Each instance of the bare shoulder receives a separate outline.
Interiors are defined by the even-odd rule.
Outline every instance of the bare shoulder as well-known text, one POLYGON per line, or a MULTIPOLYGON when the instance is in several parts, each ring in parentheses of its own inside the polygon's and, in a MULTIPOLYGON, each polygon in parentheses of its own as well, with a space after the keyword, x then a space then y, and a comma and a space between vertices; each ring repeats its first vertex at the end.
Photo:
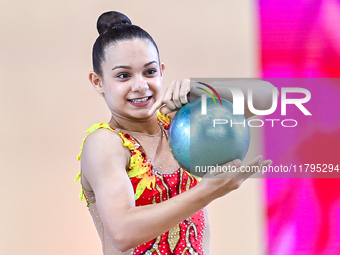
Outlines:
POLYGON ((91 189, 95 189, 96 186, 101 184, 106 179, 114 178, 120 174, 125 174, 125 170, 130 158, 130 153, 128 149, 123 146, 123 142, 120 136, 116 133, 107 129, 101 128, 88 135, 84 144, 81 160, 81 165, 82 177, 91 187, 91 189))
POLYGON ((90 161, 95 158, 96 160, 105 158, 108 156, 125 156, 123 155, 129 156, 127 148, 123 147, 123 141, 120 136, 116 133, 112 131, 107 129, 101 128, 88 135, 84 144, 82 156, 82 161, 90 161))
POLYGON ((95 147, 98 149, 110 146, 113 147, 117 147, 118 145, 122 145, 122 140, 118 134, 108 129, 104 128, 101 128, 89 134, 86 139, 84 146, 84 149, 95 147))

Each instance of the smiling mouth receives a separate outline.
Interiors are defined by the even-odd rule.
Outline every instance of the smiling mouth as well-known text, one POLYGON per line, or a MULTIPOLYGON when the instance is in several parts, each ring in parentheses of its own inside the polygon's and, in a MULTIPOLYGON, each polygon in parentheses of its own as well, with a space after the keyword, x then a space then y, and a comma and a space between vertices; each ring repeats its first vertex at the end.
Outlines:
POLYGON ((149 97, 146 97, 138 99, 129 99, 127 100, 133 103, 140 103, 148 101, 152 96, 147 96, 149 97))

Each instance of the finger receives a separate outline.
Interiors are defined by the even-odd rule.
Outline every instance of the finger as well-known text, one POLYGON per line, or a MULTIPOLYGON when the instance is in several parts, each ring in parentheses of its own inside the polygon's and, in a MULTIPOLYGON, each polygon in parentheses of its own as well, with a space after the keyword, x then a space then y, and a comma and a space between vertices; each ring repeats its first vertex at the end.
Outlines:
POLYGON ((245 180, 254 174, 260 171, 261 165, 263 164, 262 157, 263 159, 262 155, 260 155, 248 162, 243 164, 240 164, 239 167, 237 167, 236 171, 234 171, 230 173, 226 173, 225 177, 239 179, 243 179, 243 181, 245 180), (249 169, 245 167, 250 167, 249 169))
POLYGON ((231 169, 231 171, 229 172, 219 172, 217 171, 213 173, 211 173, 207 176, 213 177, 232 178, 242 178, 246 179, 248 178, 255 173, 257 172, 255 171, 250 172, 244 171, 240 171, 240 166, 259 166, 258 171, 260 170, 260 166, 266 164, 270 163, 270 161, 262 161, 262 155, 260 155, 248 162, 243 164, 242 163, 240 159, 236 159, 226 163, 222 166, 227 168, 225 169, 231 169))
POLYGON ((239 175, 234 178, 248 178, 252 175, 257 173, 261 171, 264 166, 267 166, 271 164, 272 162, 273 161, 269 160, 262 161, 263 157, 261 154, 254 159, 244 164, 242 164, 242 167, 243 171, 239 171, 240 173, 239 175))
POLYGON ((182 81, 181 80, 177 80, 175 84, 173 92, 172 99, 176 107, 176 108, 180 108, 182 107, 182 103, 180 101, 180 90, 182 83, 181 85, 182 81))
POLYGON ((242 165, 242 161, 240 159, 236 159, 232 161, 227 163, 228 165, 238 167, 242 165))
POLYGON ((162 106, 163 105, 162 98, 159 99, 153 104, 148 113, 149 116, 153 115, 156 111, 156 110, 162 106))
POLYGON ((267 161, 262 161, 261 165, 264 166, 268 166, 272 164, 272 160, 265 160, 267 161))
POLYGON ((248 166, 257 165, 260 161, 261 163, 261 161, 263 157, 262 155, 259 155, 252 160, 242 164, 244 166, 248 166))
POLYGON ((169 86, 164 95, 163 99, 163 103, 165 103, 167 108, 172 109, 170 110, 175 111, 177 108, 172 99, 173 97, 173 88, 175 85, 176 84, 169 86))
MULTIPOLYGON (((235 159, 235 160, 228 162, 222 165, 221 164, 221 169, 225 169, 228 170, 232 171, 237 169, 236 168, 240 167, 242 163, 240 159, 235 159)), ((218 171, 210 172, 210 175, 205 176, 207 177, 221 177, 217 175, 219 175, 223 173, 225 172, 225 170, 223 171, 218 171)))
POLYGON ((226 163, 221 166, 222 168, 224 167, 226 169, 233 169, 231 168, 235 169, 241 166, 242 165, 242 161, 240 159, 236 159, 232 161, 226 163))
POLYGON ((190 80, 184 80, 180 89, 179 98, 181 103, 184 104, 188 103, 188 94, 190 91, 191 86, 190 84, 190 80))
POLYGON ((164 105, 160 108, 160 112, 163 114, 168 114, 174 111, 175 110, 171 109, 165 105, 164 105))

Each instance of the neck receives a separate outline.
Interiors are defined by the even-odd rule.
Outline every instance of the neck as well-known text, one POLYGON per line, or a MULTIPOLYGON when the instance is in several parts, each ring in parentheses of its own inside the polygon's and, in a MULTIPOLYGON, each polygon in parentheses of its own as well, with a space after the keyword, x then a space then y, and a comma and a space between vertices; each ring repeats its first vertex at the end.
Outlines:
POLYGON ((144 119, 132 119, 126 118, 116 115, 112 115, 110 122, 109 120, 109 125, 116 128, 136 132, 153 135, 158 133, 159 127, 157 119, 157 113, 154 114, 154 115, 148 118, 144 119))

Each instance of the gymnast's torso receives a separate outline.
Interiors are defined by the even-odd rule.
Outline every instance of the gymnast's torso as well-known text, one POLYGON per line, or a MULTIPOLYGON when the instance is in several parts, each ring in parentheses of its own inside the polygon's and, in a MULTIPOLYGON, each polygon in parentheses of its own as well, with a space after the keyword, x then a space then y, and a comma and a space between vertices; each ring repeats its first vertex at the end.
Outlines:
MULTIPOLYGON (((135 206, 143 206, 152 204, 161 203, 190 189, 198 184, 201 179, 192 175, 180 167, 173 157, 171 153, 168 141, 168 131, 170 123, 170 119, 162 114, 158 114, 159 132, 154 135, 150 135, 114 128, 105 123, 96 124, 90 128, 88 132, 90 133, 102 128, 108 129, 120 136, 123 142, 123 146, 127 147, 131 154, 129 165, 126 170, 134 190, 135 198, 135 206)), ((114 248, 106 234, 96 206, 96 199, 95 195, 86 179, 82 176, 82 182, 83 194, 86 200, 88 208, 102 243, 103 254, 107 255, 124 254, 132 254, 136 255, 143 254, 149 255, 160 254, 186 254, 202 255, 210 254, 209 243, 209 228, 206 209, 200 210, 190 217, 177 224, 161 235, 127 252, 121 252, 114 248)))

